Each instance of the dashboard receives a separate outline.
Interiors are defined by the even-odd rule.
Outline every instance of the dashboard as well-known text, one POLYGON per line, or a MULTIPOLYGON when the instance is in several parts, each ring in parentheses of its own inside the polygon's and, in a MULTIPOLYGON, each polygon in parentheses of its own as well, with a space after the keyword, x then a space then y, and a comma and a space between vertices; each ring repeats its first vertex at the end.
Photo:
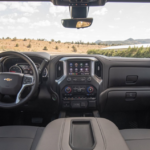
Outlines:
MULTIPOLYGON (((150 58, 126 58, 108 57, 96 55, 50 55, 46 53, 37 53, 24 53, 28 56, 33 60, 38 70, 44 59, 48 60, 48 63, 44 70, 42 74, 42 81, 36 98, 32 100, 36 102, 34 103, 40 102, 39 108, 43 105, 47 109, 54 109, 52 103, 58 103, 59 109, 64 110, 95 110, 99 109, 104 110, 117 110, 139 109, 144 108, 150 106, 150 101, 149 103, 150 95, 150 58)), ((8 72, 28 74, 32 75, 33 73, 31 67, 24 61, 19 58, 10 56, 5 58, 1 59, 2 65, 2 72, 8 72)))

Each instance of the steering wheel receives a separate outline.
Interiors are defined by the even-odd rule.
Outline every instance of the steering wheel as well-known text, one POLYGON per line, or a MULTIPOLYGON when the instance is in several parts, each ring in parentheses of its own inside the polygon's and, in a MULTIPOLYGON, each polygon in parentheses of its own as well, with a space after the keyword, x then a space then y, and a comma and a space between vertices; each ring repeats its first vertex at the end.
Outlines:
POLYGON ((11 55, 14 56, 16 56, 26 61, 31 67, 33 71, 33 76, 29 75, 27 75, 20 73, 2 72, 0 72, 0 94, 7 95, 15 95, 16 97, 16 98, 15 102, 8 103, 2 102, 0 102, 0 107, 3 108, 13 108, 21 105, 28 101, 33 95, 36 91, 38 87, 39 83, 39 76, 37 68, 34 63, 29 57, 22 53, 11 51, 6 52, 0 53, 0 58, 11 55), (21 98, 21 95, 22 91, 28 86, 32 87, 29 93, 25 98, 21 98))

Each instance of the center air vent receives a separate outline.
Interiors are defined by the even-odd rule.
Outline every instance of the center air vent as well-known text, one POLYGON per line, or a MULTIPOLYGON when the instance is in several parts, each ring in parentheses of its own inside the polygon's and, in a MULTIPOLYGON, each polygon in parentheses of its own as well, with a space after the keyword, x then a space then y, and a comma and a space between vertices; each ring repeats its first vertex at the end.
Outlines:
POLYGON ((60 78, 63 74, 63 62, 58 62, 57 67, 57 72, 56 70, 57 74, 57 78, 60 78))
POLYGON ((99 77, 101 77, 101 63, 98 61, 96 61, 95 64, 95 75, 99 77))

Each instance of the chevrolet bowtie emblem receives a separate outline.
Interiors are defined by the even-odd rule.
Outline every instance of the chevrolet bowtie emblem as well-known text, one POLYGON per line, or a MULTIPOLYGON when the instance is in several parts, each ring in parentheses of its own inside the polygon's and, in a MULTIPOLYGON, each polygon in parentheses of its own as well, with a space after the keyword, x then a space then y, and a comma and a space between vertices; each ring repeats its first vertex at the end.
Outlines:
POLYGON ((12 79, 8 78, 4 78, 5 81, 12 81, 12 79))

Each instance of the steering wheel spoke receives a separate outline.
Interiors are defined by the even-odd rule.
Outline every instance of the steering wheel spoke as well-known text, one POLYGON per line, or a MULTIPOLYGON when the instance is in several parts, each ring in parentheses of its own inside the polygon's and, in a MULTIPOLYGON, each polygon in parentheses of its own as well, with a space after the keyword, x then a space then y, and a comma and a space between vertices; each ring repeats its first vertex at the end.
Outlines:
POLYGON ((15 103, 17 104, 18 103, 21 101, 21 96, 22 92, 25 88, 29 86, 33 86, 34 84, 34 77, 30 75, 24 75, 23 79, 23 83, 21 88, 17 95, 15 103))

